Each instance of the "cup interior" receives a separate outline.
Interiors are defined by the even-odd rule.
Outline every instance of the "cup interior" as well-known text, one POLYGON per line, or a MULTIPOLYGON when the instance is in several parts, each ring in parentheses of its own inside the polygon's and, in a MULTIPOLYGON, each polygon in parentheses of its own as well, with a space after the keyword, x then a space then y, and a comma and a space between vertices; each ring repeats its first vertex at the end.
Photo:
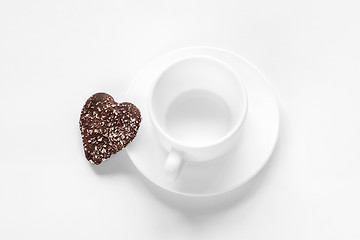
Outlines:
POLYGON ((240 126, 245 115, 247 103, 245 90, 238 76, 231 67, 217 59, 203 56, 193 56, 176 62, 169 66, 160 76, 153 87, 150 99, 150 111, 153 116, 153 122, 160 132, 172 142, 181 146, 194 148, 201 147, 206 147, 218 143, 226 138, 240 126))

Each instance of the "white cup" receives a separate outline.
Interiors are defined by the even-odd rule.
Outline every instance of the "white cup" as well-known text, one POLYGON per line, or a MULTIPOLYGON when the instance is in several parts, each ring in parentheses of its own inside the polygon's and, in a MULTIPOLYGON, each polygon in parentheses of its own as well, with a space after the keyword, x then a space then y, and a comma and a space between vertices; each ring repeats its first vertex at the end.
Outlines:
POLYGON ((236 72, 227 64, 215 58, 199 55, 195 55, 190 57, 184 58, 170 64, 155 81, 151 89, 148 108, 151 121, 160 142, 169 154, 164 166, 164 173, 169 179, 176 180, 183 166, 184 161, 206 161, 217 158, 231 149, 238 140, 247 111, 247 97, 245 87, 236 72))

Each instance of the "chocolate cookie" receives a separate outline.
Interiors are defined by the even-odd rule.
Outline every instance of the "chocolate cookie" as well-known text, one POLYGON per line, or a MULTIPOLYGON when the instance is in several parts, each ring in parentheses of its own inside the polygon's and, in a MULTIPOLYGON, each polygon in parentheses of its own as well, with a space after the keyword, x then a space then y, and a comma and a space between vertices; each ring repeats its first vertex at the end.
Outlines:
POLYGON ((136 106, 129 102, 117 103, 114 101, 113 97, 105 93, 96 93, 88 99, 82 109, 80 117, 80 128, 85 155, 89 162, 97 165, 102 163, 102 162, 128 145, 136 136, 141 120, 141 115, 139 110, 136 106))

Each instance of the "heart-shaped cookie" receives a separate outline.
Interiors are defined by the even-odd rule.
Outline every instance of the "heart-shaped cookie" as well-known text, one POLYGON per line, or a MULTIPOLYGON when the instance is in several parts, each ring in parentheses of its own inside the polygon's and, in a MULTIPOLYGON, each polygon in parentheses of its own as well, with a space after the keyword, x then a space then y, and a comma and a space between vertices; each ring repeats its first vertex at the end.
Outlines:
POLYGON ((139 109, 133 104, 128 102, 118 103, 114 101, 113 97, 105 93, 96 93, 88 99, 82 109, 79 122, 85 155, 90 162, 96 165, 100 164, 105 160, 125 147, 135 138, 141 121, 141 115, 139 109))

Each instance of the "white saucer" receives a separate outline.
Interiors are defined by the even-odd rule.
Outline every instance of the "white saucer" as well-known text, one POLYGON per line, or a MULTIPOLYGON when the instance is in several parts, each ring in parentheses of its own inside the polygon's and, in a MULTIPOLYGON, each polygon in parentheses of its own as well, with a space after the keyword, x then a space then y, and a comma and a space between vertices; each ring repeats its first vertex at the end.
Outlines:
POLYGON ((177 50, 161 56, 150 63, 136 78, 128 90, 126 100, 131 102, 138 106, 142 115, 142 122, 137 136, 132 143, 127 146, 126 150, 130 158, 139 171, 153 183, 171 192, 191 196, 207 196, 220 194, 231 190, 240 186, 252 178, 264 167, 272 153, 278 137, 279 125, 279 116, 277 104, 272 91, 262 74, 249 62, 243 58, 232 53, 221 49, 204 47, 192 47, 177 50), (186 162, 178 180, 174 182, 167 180, 164 176, 162 168, 168 153, 162 147, 158 142, 148 115, 147 106, 149 88, 153 80, 159 76, 165 66, 178 59, 192 55, 203 55, 217 58, 231 65, 237 72, 243 81, 248 93, 248 111, 241 140, 233 150, 221 158, 201 163, 186 162))

